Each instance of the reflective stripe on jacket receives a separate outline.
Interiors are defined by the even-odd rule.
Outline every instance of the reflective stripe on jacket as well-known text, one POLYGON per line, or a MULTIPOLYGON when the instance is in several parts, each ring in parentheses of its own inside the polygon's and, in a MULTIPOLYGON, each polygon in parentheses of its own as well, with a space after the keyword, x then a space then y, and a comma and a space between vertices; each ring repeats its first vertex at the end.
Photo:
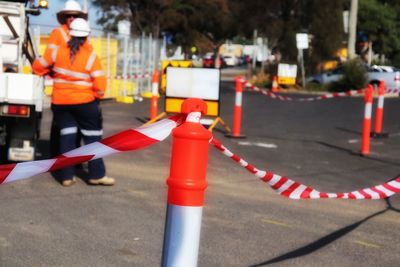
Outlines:
POLYGON ((46 49, 44 56, 35 60, 33 66, 33 71, 39 75, 45 75, 52 71, 54 80, 53 86, 52 101, 53 104, 79 104, 91 102, 96 98, 102 98, 106 87, 106 79, 102 69, 100 60, 92 49, 89 43, 86 41, 76 54, 73 62, 71 64, 70 55, 70 50, 68 46, 57 47, 54 49, 46 49))
POLYGON ((67 25, 64 24, 59 27, 55 28, 51 33, 48 40, 48 44, 47 48, 53 48, 62 46, 66 46, 67 43, 70 39, 69 30, 67 25))

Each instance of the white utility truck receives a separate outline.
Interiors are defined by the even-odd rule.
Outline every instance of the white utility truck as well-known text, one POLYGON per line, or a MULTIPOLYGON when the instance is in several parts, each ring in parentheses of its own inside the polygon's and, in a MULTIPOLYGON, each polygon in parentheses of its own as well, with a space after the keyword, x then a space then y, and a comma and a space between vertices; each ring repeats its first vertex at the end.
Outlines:
POLYGON ((44 95, 43 97, 44 84, 42 78, 31 73, 31 65, 37 54, 37 49, 30 33, 29 26, 29 19, 28 14, 36 15, 40 14, 39 7, 32 6, 32 1, 0 1, 0 163, 18 161, 27 161, 35 159, 35 151, 40 132, 40 123, 42 115, 44 95))

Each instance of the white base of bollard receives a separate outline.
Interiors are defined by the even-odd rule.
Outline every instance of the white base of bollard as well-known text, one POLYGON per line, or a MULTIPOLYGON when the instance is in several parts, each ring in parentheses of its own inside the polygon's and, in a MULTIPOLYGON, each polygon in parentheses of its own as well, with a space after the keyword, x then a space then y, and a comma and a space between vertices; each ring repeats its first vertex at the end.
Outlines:
POLYGON ((197 265, 198 254, 200 238, 202 211, 203 207, 191 207, 168 204, 167 209, 167 214, 164 238, 162 262, 162 267, 196 267, 197 265))

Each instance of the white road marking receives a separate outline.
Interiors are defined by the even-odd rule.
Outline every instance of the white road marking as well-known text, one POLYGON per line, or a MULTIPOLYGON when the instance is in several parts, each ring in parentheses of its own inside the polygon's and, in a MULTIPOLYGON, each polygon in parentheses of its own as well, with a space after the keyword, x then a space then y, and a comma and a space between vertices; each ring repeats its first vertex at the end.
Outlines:
POLYGON ((278 147, 276 144, 270 143, 253 142, 245 141, 239 141, 238 144, 244 146, 256 146, 264 148, 272 148, 274 149, 278 147))
POLYGON ((277 145, 270 143, 260 143, 258 142, 254 144, 257 146, 267 148, 277 148, 277 145))

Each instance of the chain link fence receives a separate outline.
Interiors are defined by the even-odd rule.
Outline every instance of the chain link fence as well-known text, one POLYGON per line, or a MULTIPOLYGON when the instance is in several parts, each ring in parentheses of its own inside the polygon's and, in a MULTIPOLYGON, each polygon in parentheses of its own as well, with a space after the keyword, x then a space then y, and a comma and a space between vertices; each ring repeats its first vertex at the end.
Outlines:
MULTIPOLYGON (((90 42, 94 50, 102 61, 103 67, 107 77, 107 87, 105 97, 110 98, 122 99, 131 98, 141 101, 143 97, 151 97, 151 80, 154 70, 160 69, 160 53, 162 44, 162 40, 154 38, 150 35, 132 36, 119 34, 112 32, 93 30, 90 38, 90 42)), ((41 34, 44 32, 51 32, 53 27, 42 25, 33 25, 32 30, 35 36, 35 41, 39 48, 39 54, 43 54, 48 42, 49 34, 41 34)), ((52 82, 50 78, 46 78, 46 94, 51 94, 52 88, 52 82)))

